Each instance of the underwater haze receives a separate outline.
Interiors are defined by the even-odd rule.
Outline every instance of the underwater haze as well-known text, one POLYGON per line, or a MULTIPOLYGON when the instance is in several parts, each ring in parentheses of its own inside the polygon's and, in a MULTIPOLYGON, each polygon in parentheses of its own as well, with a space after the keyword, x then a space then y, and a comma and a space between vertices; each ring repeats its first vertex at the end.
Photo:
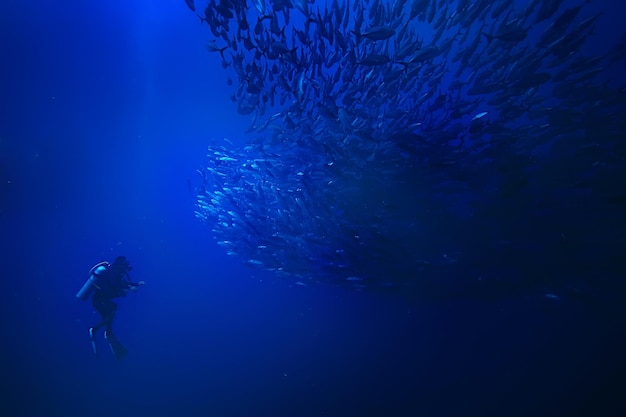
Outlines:
POLYGON ((224 416, 626 416, 626 120, 626 5, 608 0, 151 0, 98 2, 63 0, 29 2, 5 1, 1 15, 0 220, 3 363, 0 413, 4 416, 224 416), (113 330, 129 354, 117 361, 100 333, 96 358, 87 331, 101 319, 90 302, 76 298, 94 265, 126 255, 132 266, 131 279, 146 285, 119 298, 113 330))

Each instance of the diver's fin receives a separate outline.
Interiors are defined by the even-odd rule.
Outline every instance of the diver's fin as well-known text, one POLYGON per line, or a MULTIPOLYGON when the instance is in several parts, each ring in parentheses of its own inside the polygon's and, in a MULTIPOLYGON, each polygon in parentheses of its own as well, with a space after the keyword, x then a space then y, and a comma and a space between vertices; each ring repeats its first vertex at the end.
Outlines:
POLYGON ((91 342, 91 345, 95 356, 98 358, 98 353, 97 346, 95 338, 95 331, 93 327, 91 328, 89 328, 89 334, 91 342))
POLYGON ((111 333, 105 332, 105 337, 116 359, 120 360, 125 357, 128 353, 127 349, 123 346, 119 340, 111 333))

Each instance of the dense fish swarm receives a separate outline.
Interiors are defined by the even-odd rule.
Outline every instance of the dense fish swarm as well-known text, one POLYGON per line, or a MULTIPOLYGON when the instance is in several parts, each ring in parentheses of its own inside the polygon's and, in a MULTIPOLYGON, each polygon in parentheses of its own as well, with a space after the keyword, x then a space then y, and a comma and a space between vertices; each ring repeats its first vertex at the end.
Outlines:
MULTIPOLYGON (((616 190, 606 182, 625 182, 626 89, 609 75, 625 70, 626 36, 598 53, 588 46, 601 11, 585 1, 532 0, 521 5, 512 0, 335 0, 313 3, 306 0, 212 0, 202 8, 187 0, 214 37, 206 46, 234 77, 232 98, 240 114, 253 118, 248 131, 253 137, 243 149, 226 140, 210 146, 208 166, 202 171, 196 216, 209 224, 218 243, 251 265, 293 277, 297 283, 326 282, 360 287, 422 285, 459 272, 473 281, 514 267, 523 281, 540 270, 556 270, 577 250, 588 249, 584 244, 575 247, 571 242, 591 240, 594 230, 606 228, 598 219, 589 228, 571 229, 584 214, 604 212, 609 220, 614 206, 623 206, 625 189, 616 190), (583 202, 590 208, 577 211, 583 202)), ((624 254, 624 232, 616 232, 607 257, 624 254)))

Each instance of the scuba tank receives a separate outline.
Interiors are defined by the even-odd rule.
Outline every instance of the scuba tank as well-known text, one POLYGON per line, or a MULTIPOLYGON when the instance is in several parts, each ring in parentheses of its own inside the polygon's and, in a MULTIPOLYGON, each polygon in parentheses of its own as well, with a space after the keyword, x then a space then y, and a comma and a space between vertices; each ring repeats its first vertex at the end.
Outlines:
POLYGON ((103 273, 105 271, 111 266, 106 260, 95 265, 90 269, 89 273, 89 277, 81 288, 76 295, 77 298, 81 300, 86 301, 93 292, 100 289, 102 285, 103 273))

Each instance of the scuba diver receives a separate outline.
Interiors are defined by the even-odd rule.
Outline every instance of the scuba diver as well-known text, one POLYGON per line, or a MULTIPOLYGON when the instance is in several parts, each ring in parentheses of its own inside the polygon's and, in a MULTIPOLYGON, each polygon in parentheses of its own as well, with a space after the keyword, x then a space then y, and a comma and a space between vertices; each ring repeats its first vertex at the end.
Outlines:
POLYGON ((117 304, 113 302, 113 298, 125 296, 129 290, 136 292, 139 286, 145 285, 144 281, 133 283, 127 273, 132 269, 125 256, 118 256, 112 264, 105 262, 98 263, 90 270, 88 279, 76 296, 85 302, 92 293, 92 304, 101 317, 100 322, 88 329, 94 354, 98 357, 98 351, 95 337, 98 330, 103 327, 105 328, 104 336, 117 360, 121 359, 129 353, 112 332, 112 324, 117 308, 117 304))

